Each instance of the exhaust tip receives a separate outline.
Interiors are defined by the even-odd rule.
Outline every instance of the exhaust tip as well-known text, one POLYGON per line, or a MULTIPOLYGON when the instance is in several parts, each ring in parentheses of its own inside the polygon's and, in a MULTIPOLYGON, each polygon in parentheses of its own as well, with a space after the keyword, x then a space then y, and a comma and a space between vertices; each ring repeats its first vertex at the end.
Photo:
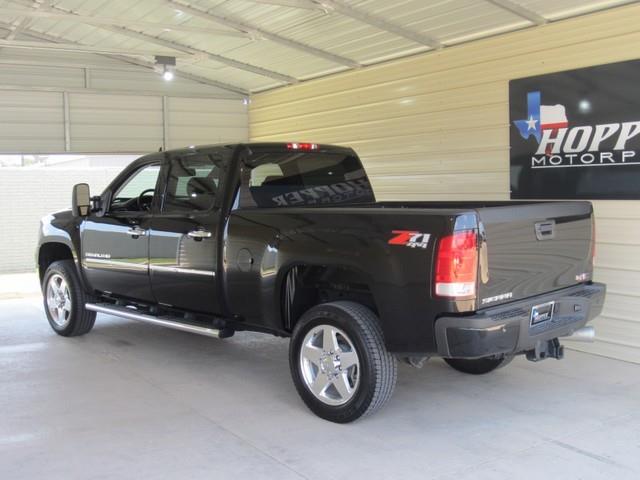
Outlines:
POLYGON ((568 341, 584 342, 591 343, 595 341, 595 330, 593 326, 585 326, 575 331, 570 335, 562 338, 563 340, 568 341))

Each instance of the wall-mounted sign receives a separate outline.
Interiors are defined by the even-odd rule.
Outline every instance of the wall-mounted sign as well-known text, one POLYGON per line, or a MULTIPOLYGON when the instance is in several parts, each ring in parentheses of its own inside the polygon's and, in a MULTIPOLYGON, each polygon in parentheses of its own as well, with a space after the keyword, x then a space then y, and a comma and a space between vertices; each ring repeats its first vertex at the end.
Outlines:
POLYGON ((640 199, 640 59, 515 80, 509 82, 510 122, 510 155, 511 199, 640 199))

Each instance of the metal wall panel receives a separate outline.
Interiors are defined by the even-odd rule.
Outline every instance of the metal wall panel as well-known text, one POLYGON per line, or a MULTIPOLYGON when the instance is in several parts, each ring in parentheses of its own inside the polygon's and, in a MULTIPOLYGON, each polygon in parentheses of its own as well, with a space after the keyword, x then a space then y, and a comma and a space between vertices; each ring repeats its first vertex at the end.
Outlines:
POLYGON ((57 153, 66 151, 87 153, 91 152, 108 153, 144 153, 157 150, 164 145, 175 148, 189 145, 244 141, 248 140, 248 112, 242 98, 166 97, 166 112, 163 109, 163 96, 149 92, 121 94, 93 90, 83 93, 83 89, 66 90, 49 87, 55 91, 39 90, 25 90, 0 84, 0 153, 57 153), (65 144, 65 116, 64 97, 68 99, 69 140, 68 151, 65 144), (165 133, 163 116, 167 114, 167 128, 165 133))
POLYGON ((64 128, 63 95, 57 92, 27 92, 0 90, 0 151, 7 152, 41 151, 48 148, 58 151, 64 151, 64 128))
MULTIPOLYGON (((508 84, 509 79, 637 58, 638 52, 628 46, 640 44, 637 21, 640 16, 640 5, 623 7, 421 55, 258 94, 252 100, 250 111, 250 136, 253 141, 288 140, 337 143, 353 146, 362 155, 379 200, 503 200, 509 198, 509 153, 508 84)), ((595 344, 571 345, 581 350, 640 363, 640 320, 637 315, 640 305, 640 202, 634 201, 594 201, 597 220, 597 242, 596 279, 608 283, 609 292, 603 315, 597 320, 598 340, 595 344)))
POLYGON ((176 97, 168 97, 168 135, 169 139, 168 148, 177 148, 192 145, 248 141, 248 111, 242 100, 199 99, 176 97))
POLYGON ((14 64, 3 64, 0 67, 0 85, 5 85, 17 87, 48 87, 69 88, 81 88, 85 85, 82 68, 68 67, 41 66, 14 64))
POLYGON ((0 153, 118 152, 143 153, 156 150, 165 145, 183 146, 194 143, 210 143, 243 140, 247 140, 248 124, 247 109, 240 94, 178 76, 171 82, 165 82, 157 72, 105 56, 64 52, 46 53, 36 50, 15 50, 4 48, 0 60, 0 153), (164 129, 167 122, 177 138, 171 142, 169 129, 164 129), (168 96, 167 109, 163 109, 163 96, 168 96), (174 120, 165 122, 163 117, 165 113, 174 120))
POLYGON ((113 95, 70 93, 69 98, 71 150, 85 152, 133 152, 158 150, 163 144, 162 97, 147 96, 113 95))
POLYGON ((130 91, 178 96, 201 97, 240 98, 238 94, 205 84, 187 80, 178 76, 170 83, 165 81, 158 73, 145 69, 122 69, 118 70, 100 69, 91 69, 88 88, 116 91, 130 91))

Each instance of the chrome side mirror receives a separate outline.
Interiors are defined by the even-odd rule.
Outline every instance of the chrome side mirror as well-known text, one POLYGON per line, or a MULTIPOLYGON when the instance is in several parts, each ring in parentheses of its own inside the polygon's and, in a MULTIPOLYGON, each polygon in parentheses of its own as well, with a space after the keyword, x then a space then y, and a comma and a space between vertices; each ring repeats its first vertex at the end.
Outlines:
POLYGON ((83 217, 88 216, 91 210, 91 201, 89 185, 85 183, 75 184, 73 188, 72 199, 72 215, 75 217, 83 217))

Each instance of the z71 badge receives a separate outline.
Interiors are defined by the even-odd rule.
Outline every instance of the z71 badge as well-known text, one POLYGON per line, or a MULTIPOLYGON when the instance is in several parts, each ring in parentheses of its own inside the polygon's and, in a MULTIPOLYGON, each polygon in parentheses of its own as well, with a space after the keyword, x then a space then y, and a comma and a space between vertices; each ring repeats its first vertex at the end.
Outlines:
POLYGON ((388 245, 400 245, 412 248, 421 248, 426 249, 430 238, 430 234, 415 231, 395 230, 391 232, 395 235, 388 241, 388 245))

